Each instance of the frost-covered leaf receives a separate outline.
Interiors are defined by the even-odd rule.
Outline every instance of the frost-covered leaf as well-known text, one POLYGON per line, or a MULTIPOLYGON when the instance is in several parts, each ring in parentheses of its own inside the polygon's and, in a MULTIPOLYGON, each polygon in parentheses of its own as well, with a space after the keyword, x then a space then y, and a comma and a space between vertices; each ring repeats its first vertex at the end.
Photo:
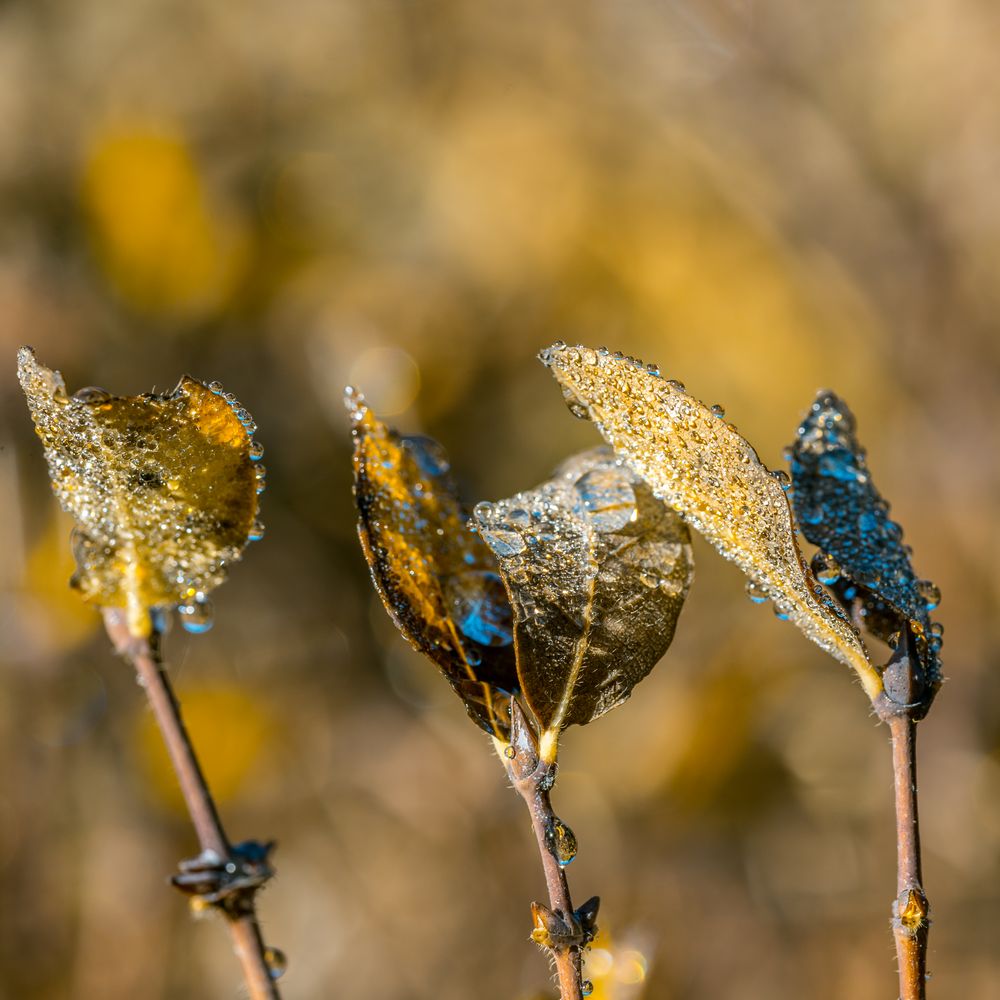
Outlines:
POLYGON ((171 393, 121 397, 91 387, 68 396, 62 377, 38 363, 31 348, 22 348, 18 355, 19 377, 38 433, 43 442, 54 489, 62 506, 75 518, 74 551, 78 566, 73 582, 86 600, 102 607, 126 608, 131 632, 148 635, 151 609, 179 606, 193 632, 204 630, 211 623, 208 593, 224 579, 229 564, 239 558, 246 543, 264 530, 255 521, 263 469, 253 462, 263 451, 251 439, 253 425, 248 413, 216 384, 211 388, 185 375, 171 393))
POLYGON ((903 544, 901 527, 889 517, 889 506, 873 484, 864 452, 857 438, 855 418, 845 403, 832 392, 821 391, 799 428, 797 438, 790 451, 795 513, 805 537, 820 550, 812 565, 819 579, 832 588, 848 609, 857 603, 867 630, 886 642, 906 628, 914 634, 914 644, 927 681, 930 697, 940 684, 941 670, 938 654, 941 644, 940 627, 931 622, 929 613, 940 601, 939 589, 929 581, 919 579, 913 571, 908 547, 903 544))
POLYGON ((504 739, 509 727, 508 693, 516 688, 511 609, 493 557, 484 542, 470 529, 442 448, 429 438, 401 436, 374 417, 358 392, 348 388, 346 401, 354 426, 354 492, 359 514, 359 535, 375 586, 394 624, 413 647, 436 663, 463 701, 472 719, 488 732, 504 739))
POLYGON ((685 519, 749 577, 755 593, 772 598, 778 613, 794 621, 807 637, 856 671, 867 693, 874 699, 881 690, 881 682, 856 631, 838 606, 811 577, 798 548, 790 507, 785 494, 788 476, 769 472, 748 442, 729 425, 718 407, 710 408, 686 393, 680 383, 661 378, 657 367, 605 351, 559 344, 542 352, 541 358, 557 378, 574 412, 589 416, 612 447, 648 484, 661 500, 684 515, 685 519))
POLYGON ((497 556, 514 611, 514 633, 521 692, 543 729, 543 751, 552 746, 560 730, 571 724, 586 724, 624 701, 667 650, 694 573, 689 532, 679 516, 655 498, 647 486, 605 448, 599 448, 568 459, 549 482, 506 500, 476 505, 475 519, 481 535, 497 556))

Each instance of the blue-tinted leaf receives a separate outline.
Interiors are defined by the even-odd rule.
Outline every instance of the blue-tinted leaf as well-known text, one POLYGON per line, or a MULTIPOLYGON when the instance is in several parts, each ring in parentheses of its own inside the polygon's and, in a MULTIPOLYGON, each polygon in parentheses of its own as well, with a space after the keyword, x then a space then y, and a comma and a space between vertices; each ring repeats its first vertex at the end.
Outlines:
POLYGON ((868 630, 887 642, 903 629, 910 629, 925 674, 928 704, 941 679, 939 629, 932 624, 929 614, 941 598, 935 586, 913 573, 909 548, 903 544, 901 527, 889 517, 889 506, 873 484, 864 450, 857 439, 855 418, 845 403, 832 392, 822 391, 800 426, 790 454, 795 513, 805 537, 821 551, 813 563, 818 579, 830 586, 848 609, 856 603, 868 630))

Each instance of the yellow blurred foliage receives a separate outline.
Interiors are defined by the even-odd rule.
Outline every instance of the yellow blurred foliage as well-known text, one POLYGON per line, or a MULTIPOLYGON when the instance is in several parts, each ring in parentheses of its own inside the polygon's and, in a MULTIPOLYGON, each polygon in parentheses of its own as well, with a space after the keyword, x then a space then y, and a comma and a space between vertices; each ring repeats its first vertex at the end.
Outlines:
POLYGON ((81 180, 81 197, 98 259, 110 283, 127 303, 141 312, 194 319, 211 313, 229 298, 245 268, 249 236, 237 216, 214 203, 185 138, 170 128, 147 125, 98 131, 92 138, 81 180))
POLYGON ((58 650, 68 650, 74 648, 91 635, 100 625, 99 615, 80 600, 80 595, 69 586, 69 580, 76 568, 69 542, 72 521, 53 502, 51 514, 43 531, 30 551, 25 565, 24 586, 30 597, 37 599, 39 609, 45 610, 46 645, 58 650))
MULTIPOLYGON (((252 692, 227 684, 196 684, 177 692, 181 701, 184 720, 216 802, 221 805, 239 794, 249 773, 274 737, 275 721, 265 702, 252 692)), ((145 712, 138 717, 134 733, 136 756, 146 786, 157 802, 180 816, 187 815, 176 778, 152 714, 145 712)))

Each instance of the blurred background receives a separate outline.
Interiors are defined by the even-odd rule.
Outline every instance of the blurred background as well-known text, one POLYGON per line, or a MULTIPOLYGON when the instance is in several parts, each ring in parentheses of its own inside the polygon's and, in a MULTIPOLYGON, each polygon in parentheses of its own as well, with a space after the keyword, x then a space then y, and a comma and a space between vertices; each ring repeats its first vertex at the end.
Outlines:
MULTIPOLYGON (((1000 10, 987 0, 795 4, 765 0, 524 2, 105 0, 6 0, 0 10, 0 592, 0 996, 20 1000, 240 997, 240 975, 221 921, 195 922, 164 878, 197 847, 137 685, 68 585, 70 522, 57 508, 14 372, 16 347, 27 342, 75 388, 94 383, 123 394, 170 389, 182 373, 222 381, 256 417, 270 475, 261 513, 268 530, 216 595, 216 627, 204 637, 172 632, 166 654, 232 838, 276 838, 278 877, 259 900, 267 941, 288 952, 285 998, 534 1000, 553 995, 545 959, 529 942, 529 902, 545 891, 526 816, 490 748, 442 679, 395 634, 370 585, 355 535, 344 383, 360 384, 382 417, 443 441, 470 501, 501 498, 541 481, 565 455, 597 443, 595 430, 570 416, 535 352, 555 339, 605 345, 655 362, 708 403, 719 402, 773 469, 818 387, 834 387, 855 409, 876 482, 905 528, 917 571, 941 586, 947 682, 920 736, 925 878, 935 916, 929 957, 934 1000, 996 996, 1000 972, 1000 694, 998 639, 1000 340, 1000 125, 996 89, 1000 10)), ((565 737, 555 805, 581 842, 569 876, 577 900, 600 893, 602 935, 586 966, 598 1000, 886 999, 897 995, 889 921, 895 862, 888 741, 849 672, 744 596, 742 576, 699 540, 697 579, 671 652, 623 708, 565 737)))

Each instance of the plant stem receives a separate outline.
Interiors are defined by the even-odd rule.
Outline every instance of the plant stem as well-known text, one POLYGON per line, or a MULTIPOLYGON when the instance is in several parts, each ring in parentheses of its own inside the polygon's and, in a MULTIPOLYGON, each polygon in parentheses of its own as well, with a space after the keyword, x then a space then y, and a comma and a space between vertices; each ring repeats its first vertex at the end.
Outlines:
POLYGON ((922 885, 918 818, 916 763, 916 723, 905 713, 888 718, 892 744, 897 835, 897 897, 892 906, 892 921, 897 954, 901 1000, 926 1000, 926 956, 929 922, 929 905, 922 885))
MULTIPOLYGON (((565 871, 553 855, 548 845, 551 830, 558 821, 551 807, 549 792, 544 786, 546 765, 542 764, 534 777, 524 780, 515 780, 515 786, 527 805, 540 855, 548 891, 550 909, 569 926, 573 925, 575 918, 565 871)), ((582 980, 580 947, 569 943, 553 940, 549 946, 555 963, 562 1000, 582 1000, 582 980)))
MULTIPOLYGON (((117 652, 131 663, 144 690, 167 749, 203 853, 212 852, 223 862, 232 857, 232 851, 191 741, 183 722, 180 709, 161 659, 158 634, 154 632, 152 639, 137 637, 129 631, 125 615, 119 609, 104 609, 105 628, 117 652)), ((254 890, 242 891, 239 907, 221 907, 227 919, 236 954, 241 964, 251 1000, 281 1000, 265 957, 265 948, 254 907, 254 890)))

